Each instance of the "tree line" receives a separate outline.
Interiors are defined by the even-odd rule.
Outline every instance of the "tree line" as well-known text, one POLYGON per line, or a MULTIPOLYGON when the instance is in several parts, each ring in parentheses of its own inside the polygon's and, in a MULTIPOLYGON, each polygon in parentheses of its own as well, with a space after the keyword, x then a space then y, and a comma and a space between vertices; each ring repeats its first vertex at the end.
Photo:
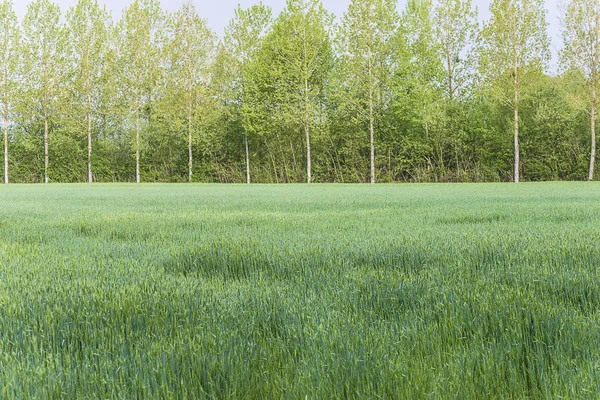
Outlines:
POLYGON ((345 14, 336 20, 318 0, 287 0, 285 8, 277 17, 262 3, 243 9, 239 7, 221 37, 212 32, 191 1, 186 1, 176 13, 165 12, 157 0, 133 0, 117 22, 97 0, 81 0, 64 14, 51 0, 32 1, 22 22, 17 18, 10 0, 0 0, 0 114, 3 130, 4 182, 395 182, 593 180, 595 171, 598 73, 600 69, 600 3, 596 0, 569 0, 562 12, 563 42, 558 73, 549 74, 550 48, 544 0, 492 0, 490 20, 481 23, 471 0, 411 0, 399 11, 396 0, 352 0, 345 14))

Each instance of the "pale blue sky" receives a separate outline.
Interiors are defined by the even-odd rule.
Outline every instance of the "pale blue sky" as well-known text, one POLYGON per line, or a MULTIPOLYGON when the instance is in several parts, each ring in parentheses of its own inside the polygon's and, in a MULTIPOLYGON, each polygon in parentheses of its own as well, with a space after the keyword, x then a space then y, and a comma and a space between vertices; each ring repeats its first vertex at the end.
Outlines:
MULTIPOLYGON (((194 0, 200 14, 208 20, 209 24, 214 31, 221 35, 224 28, 233 16, 234 10, 238 4, 245 8, 259 2, 261 0, 194 0)), ((561 46, 558 4, 559 0, 546 0, 546 7, 548 11, 548 21, 550 25, 550 32, 553 42, 552 50, 555 55, 561 46)), ((339 17, 344 13, 351 0, 322 0, 325 8, 339 17)), ((113 18, 119 18, 123 9, 130 4, 130 0, 100 0, 100 4, 105 4, 113 12, 113 18)), ((492 0, 473 0, 479 11, 480 17, 483 21, 489 17, 489 5, 492 0)), ((171 11, 177 10, 182 5, 182 0, 161 0, 164 9, 171 11)), ((276 14, 282 10, 285 4, 285 0, 263 0, 264 4, 271 6, 276 14)), ((14 0, 16 10, 20 17, 24 17, 29 0, 14 0)), ((77 0, 54 0, 65 11, 77 3, 77 0)), ((403 8, 406 0, 399 0, 399 10, 403 8)))

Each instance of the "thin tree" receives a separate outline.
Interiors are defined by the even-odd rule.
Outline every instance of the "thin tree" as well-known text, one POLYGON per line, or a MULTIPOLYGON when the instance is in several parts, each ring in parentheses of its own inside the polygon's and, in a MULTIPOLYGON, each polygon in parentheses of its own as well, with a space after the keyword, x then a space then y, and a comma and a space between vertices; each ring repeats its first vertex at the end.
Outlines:
POLYGON ((597 94, 598 82, 600 74, 600 2, 596 0, 571 0, 568 4, 563 18, 564 26, 563 37, 565 46, 561 54, 561 60, 565 69, 574 68, 584 73, 587 81, 588 91, 585 109, 590 114, 591 148, 588 178, 591 182, 594 178, 596 151, 596 120, 598 111, 597 94))
POLYGON ((311 130, 318 119, 317 112, 324 101, 324 91, 332 61, 332 46, 328 31, 334 17, 323 8, 320 0, 288 0, 285 8, 276 21, 272 33, 265 42, 265 51, 268 52, 269 77, 275 90, 274 97, 279 104, 284 125, 301 127, 304 135, 306 150, 306 174, 307 184, 312 182, 311 130))
POLYGON ((79 0, 76 6, 67 13, 68 38, 70 69, 72 76, 72 97, 81 110, 85 117, 85 128, 87 139, 87 179, 89 183, 93 183, 92 158, 92 145, 93 123, 95 116, 99 114, 98 110, 102 95, 102 87, 105 82, 105 65, 108 61, 109 34, 111 27, 111 17, 105 6, 101 7, 96 0, 79 0))
POLYGON ((490 21, 486 24, 482 32, 480 67, 482 72, 486 79, 487 88, 490 94, 505 104, 511 107, 513 111, 514 157, 514 182, 518 183, 520 179, 519 120, 520 105, 529 88, 543 70, 550 57, 547 30, 546 13, 543 0, 494 0, 490 8, 492 16, 490 21))
POLYGON ((9 184, 9 126, 11 114, 14 108, 16 101, 15 97, 18 93, 19 85, 20 56, 19 39, 20 34, 18 20, 13 8, 12 1, 6 0, 0 3, 0 104, 3 122, 4 148, 4 183, 9 184))
POLYGON ((205 19, 200 18, 192 1, 188 0, 174 16, 174 32, 169 51, 170 61, 169 78, 182 104, 185 114, 188 149, 188 181, 193 182, 193 133, 195 129, 195 121, 204 100, 208 95, 207 90, 209 83, 209 70, 214 59, 215 43, 215 36, 209 28, 205 19))
POLYGON ((28 9, 23 24, 23 32, 25 59, 25 70, 30 106, 33 110, 41 109, 44 128, 44 183, 49 183, 49 138, 51 117, 59 113, 61 94, 63 87, 65 64, 64 52, 65 48, 65 30, 60 21, 61 11, 58 5, 47 0, 36 0, 28 5, 28 9), (33 103, 37 98, 40 103, 33 103))
POLYGON ((467 90, 467 85, 471 80, 473 72, 472 51, 476 43, 478 29, 477 16, 477 10, 473 8, 471 0, 439 0, 435 7, 433 22, 435 37, 440 58, 442 62, 445 74, 445 93, 448 99, 453 100, 467 90))
POLYGON ((141 124, 146 112, 157 95, 157 91, 163 77, 164 67, 165 24, 167 19, 158 0, 134 0, 132 4, 125 10, 117 28, 120 40, 119 47, 119 64, 121 93, 123 102, 134 116, 135 134, 134 142, 135 156, 135 174, 136 184, 141 182, 140 160, 141 156, 141 124))
POLYGON ((246 173, 246 183, 251 184, 250 159, 248 136, 251 130, 248 124, 244 122, 243 105, 250 114, 251 105, 245 99, 252 73, 253 62, 257 53, 262 47, 263 40, 271 28, 272 20, 271 8, 260 3, 244 10, 240 6, 236 9, 234 18, 225 29, 225 34, 223 42, 223 49, 221 61, 224 65, 226 83, 223 86, 223 93, 226 98, 225 102, 232 110, 234 115, 241 119, 244 138, 246 173))
POLYGON ((401 111, 402 118, 415 113, 419 122, 424 127, 426 139, 430 139, 430 128, 431 110, 439 100, 442 77, 442 64, 438 54, 437 44, 434 38, 434 30, 432 22, 432 6, 430 0, 409 0, 401 16, 395 46, 397 63, 394 86, 395 96, 395 107, 401 111))
POLYGON ((340 68, 342 72, 343 87, 337 88, 338 93, 342 93, 342 102, 347 103, 350 108, 366 117, 368 124, 370 151, 370 182, 374 184, 376 179, 375 162, 375 138, 376 120, 388 97, 383 93, 390 87, 384 84, 393 73, 395 61, 393 56, 394 52, 392 39, 395 34, 398 22, 395 0, 352 0, 347 11, 344 15, 338 33, 337 52, 340 56, 340 68))

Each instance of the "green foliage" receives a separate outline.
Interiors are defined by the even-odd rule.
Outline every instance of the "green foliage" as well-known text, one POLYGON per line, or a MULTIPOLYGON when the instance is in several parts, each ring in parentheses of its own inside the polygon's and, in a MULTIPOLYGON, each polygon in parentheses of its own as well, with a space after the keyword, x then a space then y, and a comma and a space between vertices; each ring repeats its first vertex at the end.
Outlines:
POLYGON ((27 92, 27 97, 23 96, 26 116, 31 116, 47 118, 53 115, 56 122, 62 105, 59 99, 63 98, 65 75, 66 31, 60 22, 61 11, 58 5, 47 0, 36 0, 29 4, 27 13, 23 22, 24 81, 25 85, 20 87, 27 92))
MULTIPOLYGON (((114 72, 114 55, 110 50, 112 42, 111 32, 113 28, 110 13, 100 6, 96 0, 81 0, 75 7, 71 8, 67 14, 68 73, 67 96, 70 107, 69 111, 63 120, 65 127, 77 142, 82 136, 87 138, 87 157, 88 165, 87 178, 89 182, 93 181, 92 159, 93 153, 93 139, 98 136, 99 126, 99 117, 110 109, 110 103, 106 100, 113 89, 110 74, 114 72)), ((85 153, 81 152, 80 157, 85 153)))
POLYGON ((522 97, 527 94, 528 90, 539 77, 550 59, 549 42, 547 32, 546 11, 542 0, 495 0, 490 7, 492 17, 481 32, 480 55, 480 69, 484 82, 484 86, 494 97, 514 108, 518 108, 518 104, 522 97))
POLYGON ((17 105, 16 95, 18 95, 21 64, 21 54, 19 46, 20 34, 20 29, 17 17, 12 6, 12 2, 4 0, 0 4, 0 31, 1 35, 0 44, 0 112, 2 120, 3 151, 2 160, 4 163, 3 175, 5 184, 9 182, 9 171, 8 164, 10 123, 17 105))
POLYGON ((47 0, 33 1, 22 24, 16 19, 9 0, 0 0, 0 115, 7 152, 0 155, 13 182, 135 181, 168 182, 401 182, 511 181, 520 170, 523 180, 568 180, 585 178, 584 153, 590 154, 590 177, 593 173, 595 122, 594 84, 594 34, 596 9, 588 0, 572 0, 565 10, 565 44, 560 77, 544 72, 549 56, 546 17, 540 0, 497 0, 491 6, 491 19, 479 30, 476 10, 470 0, 410 0, 399 10, 395 0, 353 0, 337 25, 319 0, 288 0, 282 13, 276 16, 262 2, 245 9, 238 7, 221 40, 189 0, 176 13, 165 12, 158 0, 133 0, 114 24, 109 12, 95 0, 80 0, 61 18, 61 8, 47 0), (511 130, 517 142, 520 129, 523 158, 519 160, 516 146, 511 156, 511 130), (43 169, 40 181, 39 156, 41 151, 43 169))
POLYGON ((583 92, 578 90, 571 94, 579 109, 584 110, 590 114, 591 147, 588 179, 593 180, 595 169, 596 147, 596 121, 598 112, 597 89, 600 83, 600 5, 597 1, 583 0, 573 0, 568 3, 563 19, 565 27, 563 34, 565 47, 561 53, 561 60, 564 69, 582 73, 586 78, 583 92))
POLYGON ((391 82, 398 61, 395 56, 394 39, 398 25, 398 17, 395 1, 389 0, 372 1, 368 0, 353 0, 343 17, 337 33, 336 42, 336 50, 339 56, 337 73, 333 77, 332 97, 344 114, 342 118, 350 118, 354 123, 355 129, 364 129, 364 137, 368 138, 370 163, 370 180, 373 184, 377 180, 376 153, 376 143, 380 141, 382 117, 387 113, 394 95, 391 82))
POLYGON ((0 387, 5 398, 103 398, 499 398, 588 398, 599 391, 600 283, 597 270, 600 211, 597 205, 600 187, 592 182, 510 186, 494 184, 447 186, 430 185, 332 186, 100 185, 0 186, 0 278, 0 387))
POLYGON ((475 74, 474 49, 478 33, 477 10, 473 9, 471 0, 440 0, 436 4, 432 23, 434 27, 434 37, 445 74, 445 95, 451 100, 457 97, 462 97, 469 94, 469 84, 473 84, 473 79, 475 74))

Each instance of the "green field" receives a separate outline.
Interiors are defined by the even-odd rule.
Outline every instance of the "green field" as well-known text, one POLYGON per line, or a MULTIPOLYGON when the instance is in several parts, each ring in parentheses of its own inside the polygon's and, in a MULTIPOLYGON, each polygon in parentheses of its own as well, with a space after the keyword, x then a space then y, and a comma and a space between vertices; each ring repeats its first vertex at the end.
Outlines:
POLYGON ((191 185, 98 185, 0 186, 0 398, 126 398, 437 398, 597 398, 600 390, 600 185, 593 183, 547 183, 535 184, 241 186, 191 185))

